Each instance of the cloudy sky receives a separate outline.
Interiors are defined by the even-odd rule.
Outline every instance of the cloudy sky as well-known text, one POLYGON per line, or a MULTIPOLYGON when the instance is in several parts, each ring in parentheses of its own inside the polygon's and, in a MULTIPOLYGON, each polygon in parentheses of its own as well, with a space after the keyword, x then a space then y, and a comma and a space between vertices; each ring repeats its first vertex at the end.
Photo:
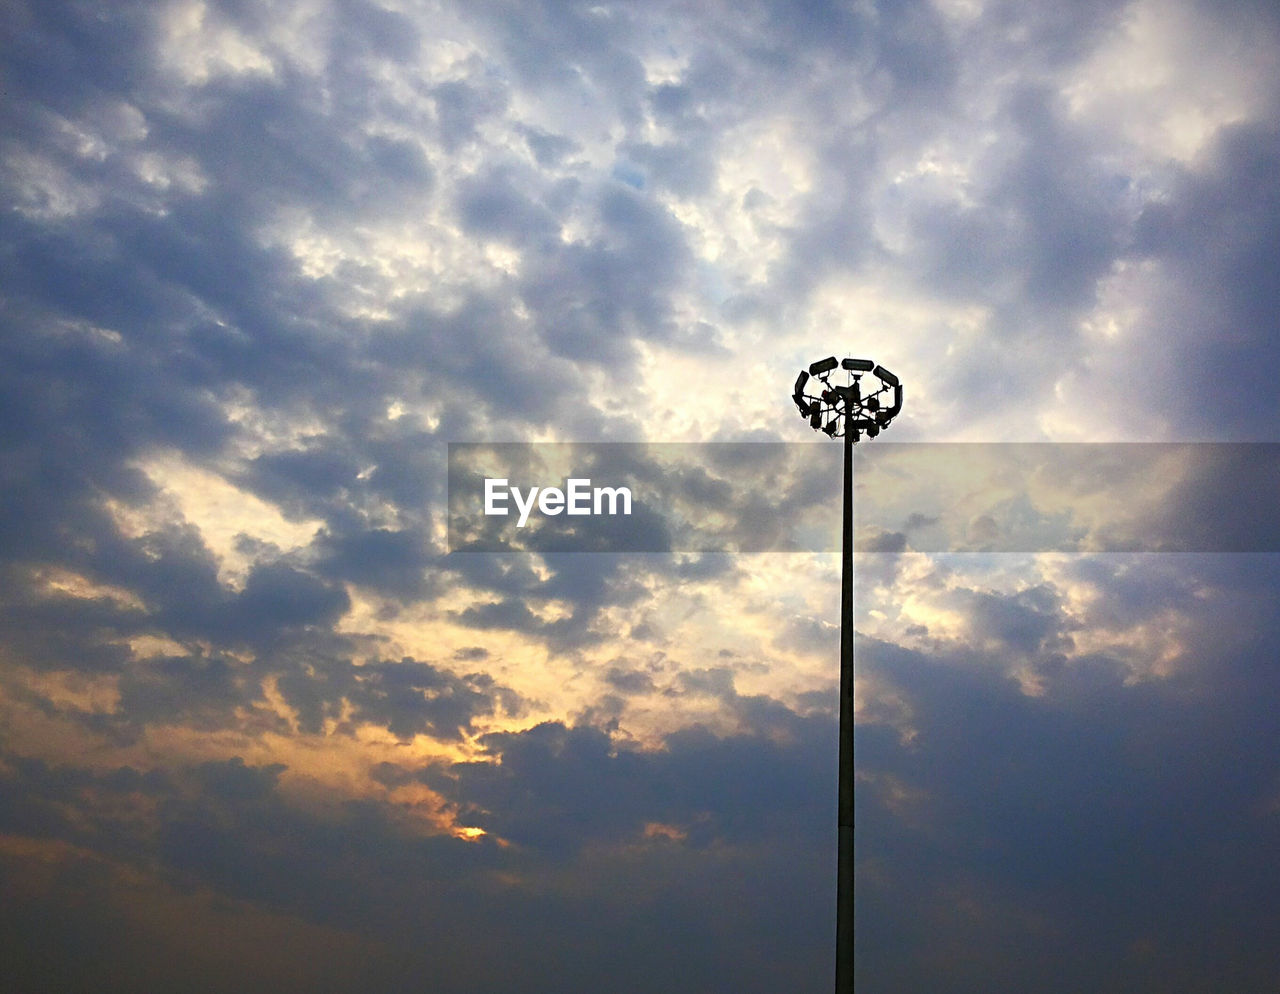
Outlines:
MULTIPOLYGON (((0 19, 0 983, 7 990, 433 990, 443 994, 824 991, 833 974, 838 560, 814 553, 464 553, 449 547, 446 472, 449 442, 812 442, 788 398, 798 368, 829 354, 870 356, 903 377, 907 402, 891 441, 921 444, 918 467, 964 467, 978 482, 954 491, 860 475, 866 530, 858 566, 858 982, 862 991, 1271 992, 1280 989, 1280 570, 1275 453, 1280 407, 1280 13, 1265 1, 747 0, 743 2, 2 0, 0 19), (1011 442, 1055 443, 1036 472, 970 458, 1011 442)), ((727 527, 760 535, 795 508, 836 508, 838 447, 765 472, 729 458, 678 480, 727 527)))

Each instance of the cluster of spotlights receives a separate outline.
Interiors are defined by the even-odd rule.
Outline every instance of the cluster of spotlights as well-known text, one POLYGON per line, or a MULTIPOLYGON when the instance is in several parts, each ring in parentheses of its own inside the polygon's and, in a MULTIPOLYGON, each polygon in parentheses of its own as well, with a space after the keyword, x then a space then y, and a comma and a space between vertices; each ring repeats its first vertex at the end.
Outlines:
POLYGON ((864 431, 869 438, 875 438, 902 409, 902 386, 897 376, 870 360, 846 358, 841 361, 830 357, 811 364, 807 371, 801 371, 795 383, 793 398, 802 417, 806 418, 813 429, 822 431, 834 438, 847 436, 853 442, 859 441, 864 431), (879 388, 864 394, 862 376, 869 373, 879 381, 879 388), (843 384, 831 382, 832 374, 845 373, 843 384))

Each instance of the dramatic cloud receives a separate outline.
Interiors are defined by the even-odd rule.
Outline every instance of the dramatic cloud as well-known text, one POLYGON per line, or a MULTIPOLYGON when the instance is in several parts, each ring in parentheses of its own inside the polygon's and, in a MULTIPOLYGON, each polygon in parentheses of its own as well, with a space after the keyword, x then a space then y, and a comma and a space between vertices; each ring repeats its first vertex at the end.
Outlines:
POLYGON ((1280 17, 1265 3, 1219 7, 1190 0, 660 3, 11 0, 0 13, 0 814, 0 953, 9 990, 801 991, 830 985, 834 928, 838 448, 818 445, 787 399, 797 370, 829 354, 871 356, 904 378, 905 410, 858 458, 858 981, 874 990, 1275 990, 1280 731, 1275 626, 1280 215, 1280 17), (456 465, 459 443, 505 443, 524 484, 560 485, 570 470, 638 493, 632 516, 508 529, 456 505, 486 467, 456 465))

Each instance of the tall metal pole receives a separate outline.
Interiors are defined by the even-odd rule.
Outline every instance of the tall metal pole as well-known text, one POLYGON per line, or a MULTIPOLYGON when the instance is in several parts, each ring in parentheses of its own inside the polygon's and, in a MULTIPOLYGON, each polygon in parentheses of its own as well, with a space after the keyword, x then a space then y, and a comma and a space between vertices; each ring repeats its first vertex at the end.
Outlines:
POLYGON ((901 410, 903 394, 899 377, 870 360, 849 357, 842 360, 832 356, 811 364, 796 380, 792 398, 801 414, 812 428, 844 441, 839 738, 837 912, 835 994, 854 994, 854 791, 855 769, 854 738, 854 663, 853 446, 864 435, 874 440, 901 410), (881 385, 864 395, 862 377, 869 372, 881 385), (849 374, 845 385, 830 383, 830 377, 840 371, 849 374), (810 386, 811 378, 816 378, 821 388, 810 386))
POLYGON ((841 609, 839 755, 836 975, 835 994, 854 994, 854 697, 853 454, 852 407, 848 406, 845 413, 843 485, 843 523, 841 609))

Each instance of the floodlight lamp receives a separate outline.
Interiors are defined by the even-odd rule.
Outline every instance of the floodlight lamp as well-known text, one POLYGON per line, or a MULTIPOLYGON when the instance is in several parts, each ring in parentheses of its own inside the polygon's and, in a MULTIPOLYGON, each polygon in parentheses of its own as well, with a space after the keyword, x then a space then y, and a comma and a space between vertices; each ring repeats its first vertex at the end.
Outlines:
POLYGON ((899 378, 882 366, 877 365, 874 369, 874 375, 890 386, 897 387, 900 385, 899 378))
POLYGON ((851 444, 865 437, 876 438, 901 410, 903 393, 900 381, 896 375, 870 360, 850 358, 838 361, 834 356, 813 363, 806 372, 802 371, 797 379, 793 398, 802 417, 809 421, 811 428, 822 431, 833 438, 842 438, 851 444), (878 388, 868 390, 865 397, 861 377, 870 371, 880 380, 878 388), (810 395, 804 391, 814 375, 821 381, 810 395), (839 369, 845 378, 832 381, 828 376, 839 369), (883 395, 892 390, 892 400, 883 399, 883 395))

